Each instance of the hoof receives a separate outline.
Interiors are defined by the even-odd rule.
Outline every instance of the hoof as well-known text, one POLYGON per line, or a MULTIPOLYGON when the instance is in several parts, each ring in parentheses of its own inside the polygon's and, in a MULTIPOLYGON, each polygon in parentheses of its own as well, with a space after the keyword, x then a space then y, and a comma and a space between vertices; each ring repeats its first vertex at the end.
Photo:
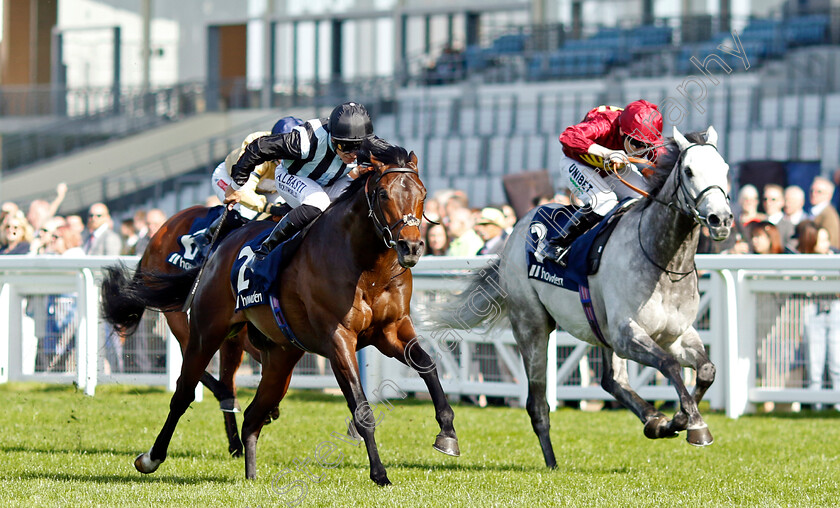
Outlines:
POLYGON ((714 440, 707 426, 704 425, 703 427, 694 429, 688 429, 686 440, 691 444, 698 447, 712 444, 714 440))
POLYGON ((137 456, 134 462, 135 468, 140 472, 145 474, 149 474, 155 472, 163 460, 158 461, 150 459, 150 452, 146 452, 141 454, 137 456))
POLYGON ((373 476, 375 475, 371 475, 371 478, 374 482, 375 483, 380 486, 385 486, 392 485, 391 481, 388 479, 387 475, 383 473, 384 474, 373 476))
POLYGON ((666 428, 668 424, 668 419, 664 416, 650 418, 645 425, 644 430, 644 435, 650 439, 669 438, 677 436, 677 432, 671 431, 667 431, 666 428))
POLYGON ((460 456, 460 452, 457 438, 446 437, 439 434, 436 438, 434 445, 433 444, 434 449, 444 454, 456 457, 460 456))
POLYGON ((237 448, 229 449, 229 453, 232 458, 238 458, 242 457, 243 453, 243 449, 241 446, 237 448))
POLYGON ((237 413, 241 412, 241 408, 239 404, 237 399, 234 398, 225 399, 220 402, 220 411, 225 412, 237 413))

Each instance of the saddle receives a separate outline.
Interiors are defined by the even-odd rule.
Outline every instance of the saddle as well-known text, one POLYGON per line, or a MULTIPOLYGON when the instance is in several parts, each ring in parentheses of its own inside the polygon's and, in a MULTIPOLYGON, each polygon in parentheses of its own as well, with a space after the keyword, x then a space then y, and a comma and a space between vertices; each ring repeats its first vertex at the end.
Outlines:
POLYGON ((270 251, 263 261, 254 264, 252 271, 242 267, 250 256, 249 254, 255 251, 269 235, 273 229, 268 228, 246 242, 240 249, 231 271, 231 282, 237 293, 236 311, 255 305, 269 303, 269 296, 277 296, 276 283, 282 270, 289 264, 309 230, 320 219, 315 219, 302 230, 270 251))
POLYGON ((547 241, 562 234, 568 220, 573 215, 569 207, 553 204, 543 205, 535 213, 528 231, 529 236, 525 246, 528 262, 528 277, 572 291, 578 292, 580 285, 587 285, 587 277, 598 272, 604 248, 621 217, 637 203, 637 199, 628 198, 623 200, 614 208, 595 226, 574 241, 566 255, 567 264, 565 268, 551 261, 536 258, 535 251, 540 241, 547 241))

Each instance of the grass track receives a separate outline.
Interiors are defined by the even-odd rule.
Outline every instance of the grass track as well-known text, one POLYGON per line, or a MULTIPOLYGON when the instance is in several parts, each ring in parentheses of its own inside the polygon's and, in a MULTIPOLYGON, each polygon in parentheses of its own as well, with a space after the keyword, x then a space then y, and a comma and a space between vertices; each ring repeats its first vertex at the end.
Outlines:
MULTIPOLYGON (((204 402, 191 405, 176 431, 167 461, 151 476, 134 471, 133 458, 150 447, 168 411, 169 395, 162 390, 127 386, 99 386, 95 398, 86 397, 71 387, 35 384, 0 385, 5 409, 0 415, 3 432, 0 442, 0 506, 285 506, 271 481, 284 468, 296 469, 295 460, 305 461, 322 441, 333 440, 344 457, 334 470, 312 466, 313 473, 322 475, 320 483, 306 481, 307 493, 300 506, 529 506, 836 506, 840 501, 840 414, 834 412, 747 416, 735 421, 704 411, 716 442, 708 448, 694 448, 680 438, 653 442, 643 437, 641 424, 626 410, 591 413, 565 409, 552 414, 552 435, 559 469, 547 471, 524 409, 455 407, 462 457, 446 457, 430 447, 438 430, 430 402, 396 401, 375 431, 380 454, 394 486, 379 489, 369 479, 365 448, 348 445, 329 435, 341 431, 349 413, 342 397, 293 390, 281 406, 281 418, 263 430, 258 449, 258 480, 244 480, 244 463, 227 456, 220 414, 208 391, 204 402)), ((303 472, 292 471, 279 485, 307 478, 303 472)), ((240 391, 243 407, 251 400, 253 390, 240 391)), ((289 490, 286 501, 302 491, 297 487, 289 490)))

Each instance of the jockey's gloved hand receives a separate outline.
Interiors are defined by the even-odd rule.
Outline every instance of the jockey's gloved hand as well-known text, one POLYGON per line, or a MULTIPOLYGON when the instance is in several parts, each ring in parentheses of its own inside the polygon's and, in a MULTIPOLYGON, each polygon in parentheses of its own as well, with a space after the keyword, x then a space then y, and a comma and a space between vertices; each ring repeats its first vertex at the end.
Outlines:
POLYGON ((611 151, 604 159, 604 169, 607 171, 617 171, 630 164, 627 154, 623 151, 617 150, 615 151, 611 151))

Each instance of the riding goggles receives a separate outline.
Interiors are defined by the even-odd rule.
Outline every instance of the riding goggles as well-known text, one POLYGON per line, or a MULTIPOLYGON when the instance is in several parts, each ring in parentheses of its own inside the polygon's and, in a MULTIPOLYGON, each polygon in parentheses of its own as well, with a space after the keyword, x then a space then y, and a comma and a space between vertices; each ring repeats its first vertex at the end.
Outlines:
POLYGON ((336 141, 336 147, 337 151, 341 151, 345 153, 354 153, 360 150, 361 146, 361 141, 336 141))

